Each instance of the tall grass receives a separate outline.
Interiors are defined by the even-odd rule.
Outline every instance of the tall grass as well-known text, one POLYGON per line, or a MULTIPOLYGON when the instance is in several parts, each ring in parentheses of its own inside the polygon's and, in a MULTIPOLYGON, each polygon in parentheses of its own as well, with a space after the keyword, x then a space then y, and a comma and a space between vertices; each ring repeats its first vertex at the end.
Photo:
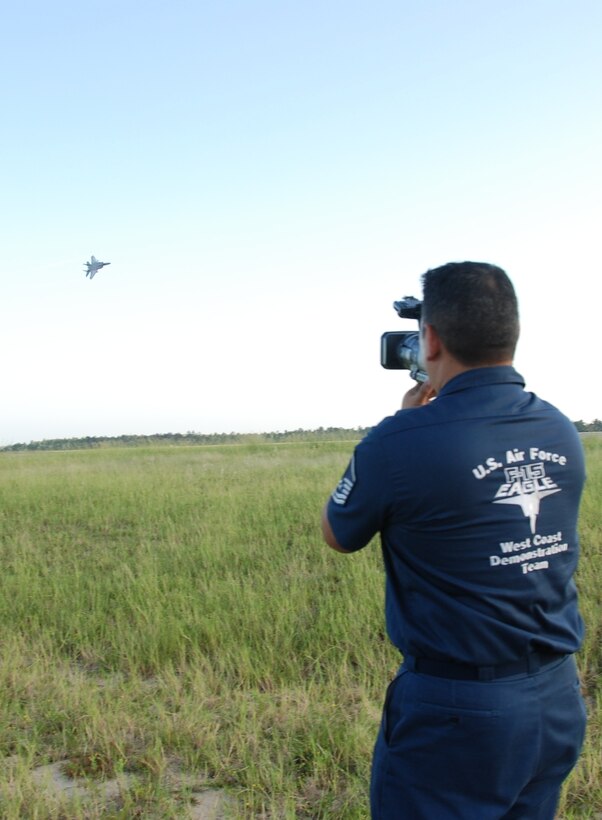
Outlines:
MULTIPOLYGON (((6 763, 0 769, 0 816, 8 818, 185 817, 195 788, 224 787, 233 797, 231 813, 234 817, 367 818, 367 780, 384 689, 400 660, 383 633, 383 570, 377 545, 348 559, 332 553, 320 540, 319 511, 351 454, 351 443, 332 442, 0 454, 0 742, 6 763), (31 777, 37 764, 65 760, 70 774, 88 777, 92 783, 135 774, 113 801, 47 800, 31 777)), ((602 807, 600 636, 602 553, 598 510, 602 491, 602 439, 586 438, 589 478, 581 522, 583 556, 578 579, 589 633, 580 660, 591 712, 588 745, 563 797, 562 812, 566 818, 584 817, 602 807)))

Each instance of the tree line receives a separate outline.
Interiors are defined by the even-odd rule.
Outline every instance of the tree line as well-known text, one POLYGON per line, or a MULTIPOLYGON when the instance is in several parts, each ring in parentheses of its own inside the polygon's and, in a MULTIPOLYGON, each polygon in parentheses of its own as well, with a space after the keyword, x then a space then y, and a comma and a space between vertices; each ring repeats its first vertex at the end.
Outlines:
MULTIPOLYGON (((136 447, 162 444, 167 445, 207 445, 286 442, 296 441, 359 440, 369 431, 370 427, 345 428, 335 427, 319 428, 312 430, 301 429, 259 433, 222 433, 204 434, 195 432, 154 434, 148 435, 93 436, 58 439, 47 439, 9 445, 0 448, 0 452, 14 451, 67 450, 90 449, 108 447, 136 447)), ((602 420, 596 419, 592 422, 585 422, 581 420, 574 422, 576 429, 580 432, 602 432, 602 420)))
POLYGON ((359 440, 369 431, 368 427, 347 428, 333 427, 320 427, 314 430, 300 429, 261 433, 222 433, 204 434, 195 432, 154 434, 148 435, 92 436, 60 439, 47 439, 25 443, 17 443, 1 447, 0 451, 74 450, 113 447, 134 447, 154 445, 208 445, 289 442, 294 441, 359 440))
POLYGON ((602 420, 595 418, 593 422, 587 423, 581 420, 574 422, 576 427, 579 432, 602 432, 602 420))

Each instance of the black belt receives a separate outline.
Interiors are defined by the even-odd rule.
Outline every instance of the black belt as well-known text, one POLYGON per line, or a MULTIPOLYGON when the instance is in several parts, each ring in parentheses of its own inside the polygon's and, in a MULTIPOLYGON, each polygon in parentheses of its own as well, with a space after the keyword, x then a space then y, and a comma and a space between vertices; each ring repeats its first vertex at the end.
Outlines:
POLYGON ((489 681, 506 678, 525 673, 533 674, 545 667, 567 656, 563 653, 539 652, 541 653, 532 653, 519 660, 498 665, 480 666, 474 666, 462 663, 442 661, 433 659, 404 656, 404 665, 411 671, 448 679, 489 681))

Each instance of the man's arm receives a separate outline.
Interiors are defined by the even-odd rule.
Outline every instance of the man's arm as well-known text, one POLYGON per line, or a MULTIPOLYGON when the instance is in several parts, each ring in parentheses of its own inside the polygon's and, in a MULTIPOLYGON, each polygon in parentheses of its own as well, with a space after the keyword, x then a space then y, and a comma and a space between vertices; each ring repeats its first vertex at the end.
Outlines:
MULTIPOLYGON (((356 551, 366 545, 379 530, 385 518, 384 512, 390 493, 390 488, 384 477, 383 462, 379 445, 367 437, 357 447, 345 474, 330 499, 323 508, 321 522, 322 531, 325 542, 335 551, 346 554, 356 551), (329 510, 337 526, 338 533, 344 533, 344 540, 351 549, 344 549, 336 538, 329 519, 329 510)), ((402 409, 412 409, 426 405, 436 395, 430 381, 414 385, 403 398, 402 409)))
POLYGON ((344 549, 339 545, 333 532, 328 517, 328 502, 323 509, 321 522, 323 537, 327 544, 334 550, 341 553, 347 554, 350 552, 344 549))
POLYGON ((387 460, 382 450, 382 443, 375 427, 356 447, 344 473, 323 509, 321 523, 324 540, 335 551, 343 553, 352 553, 365 547, 380 530, 387 517, 391 502, 391 482, 388 477, 387 460))

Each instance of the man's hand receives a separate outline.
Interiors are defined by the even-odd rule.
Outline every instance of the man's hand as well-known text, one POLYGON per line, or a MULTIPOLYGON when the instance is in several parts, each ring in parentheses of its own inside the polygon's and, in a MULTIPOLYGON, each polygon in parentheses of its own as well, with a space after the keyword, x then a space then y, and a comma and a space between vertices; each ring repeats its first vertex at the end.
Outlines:
POLYGON ((434 398, 436 394, 429 381, 427 380, 426 382, 418 383, 405 394, 402 403, 402 409, 408 409, 415 408, 426 405, 430 400, 434 398))

